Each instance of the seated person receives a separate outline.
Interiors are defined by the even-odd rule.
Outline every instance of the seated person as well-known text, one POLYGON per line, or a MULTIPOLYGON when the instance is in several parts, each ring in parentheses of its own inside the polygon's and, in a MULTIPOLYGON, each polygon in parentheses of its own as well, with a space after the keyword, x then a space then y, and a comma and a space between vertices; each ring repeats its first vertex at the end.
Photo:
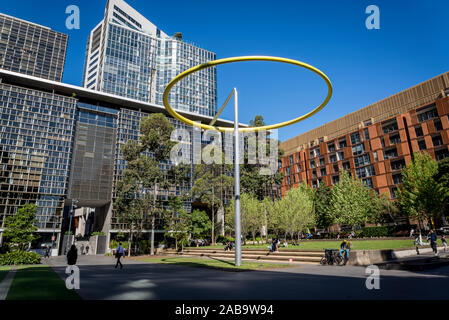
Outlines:
POLYGON ((349 256, 350 250, 352 246, 350 241, 345 239, 340 245, 340 248, 339 253, 341 258, 343 258, 343 252, 347 251, 346 252, 346 254, 345 265, 348 259, 349 261, 349 256))

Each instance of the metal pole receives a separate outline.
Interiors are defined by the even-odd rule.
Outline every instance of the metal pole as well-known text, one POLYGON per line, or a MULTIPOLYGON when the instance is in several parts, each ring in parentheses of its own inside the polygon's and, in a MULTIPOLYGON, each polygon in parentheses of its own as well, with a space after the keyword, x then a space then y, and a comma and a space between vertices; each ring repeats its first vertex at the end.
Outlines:
POLYGON ((239 133, 238 110, 238 94, 236 88, 234 88, 234 110, 235 114, 234 119, 234 140, 235 138, 234 146, 235 150, 234 159, 234 168, 235 190, 235 266, 241 266, 241 234, 240 195, 240 183, 239 150, 239 133))
POLYGON ((71 229, 72 217, 74 214, 74 209, 76 206, 76 200, 72 200, 71 211, 70 209, 69 216, 69 231, 67 243, 66 248, 66 255, 69 250, 69 246, 71 243, 71 229))

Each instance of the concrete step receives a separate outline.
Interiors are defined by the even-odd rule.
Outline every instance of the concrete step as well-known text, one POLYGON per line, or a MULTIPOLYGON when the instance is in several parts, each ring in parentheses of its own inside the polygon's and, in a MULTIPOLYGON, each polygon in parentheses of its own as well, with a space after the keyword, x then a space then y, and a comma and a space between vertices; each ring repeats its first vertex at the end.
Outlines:
MULTIPOLYGON (((289 257, 298 256, 317 256, 321 257, 325 255, 323 251, 288 251, 270 252, 267 250, 247 249, 242 250, 242 254, 253 254, 271 256, 285 256, 289 257)), ((228 252, 230 251, 226 251, 219 249, 192 249, 188 248, 183 250, 183 252, 202 253, 213 253, 219 254, 223 253, 230 254, 234 254, 234 251, 228 252)), ((167 252, 176 253, 175 250, 167 250, 167 252)))
MULTIPOLYGON (((242 252, 242 259, 257 260, 257 261, 266 260, 282 262, 289 262, 290 259, 293 259, 294 262, 304 262, 319 263, 322 257, 323 256, 286 256, 266 255, 250 254, 242 252)), ((227 252, 229 253, 222 252, 218 253, 206 252, 188 252, 185 251, 177 253, 178 255, 187 256, 206 257, 227 258, 234 259, 235 257, 234 252, 227 252)))

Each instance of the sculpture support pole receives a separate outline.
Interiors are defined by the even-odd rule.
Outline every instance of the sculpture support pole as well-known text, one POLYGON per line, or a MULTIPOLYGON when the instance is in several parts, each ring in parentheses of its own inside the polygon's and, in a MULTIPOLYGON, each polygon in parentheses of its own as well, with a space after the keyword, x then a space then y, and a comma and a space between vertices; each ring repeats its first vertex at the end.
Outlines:
POLYGON ((234 158, 234 166, 235 200, 235 266, 241 266, 241 234, 240 195, 240 184, 239 149, 239 132, 238 109, 238 94, 236 89, 234 87, 234 110, 235 114, 234 119, 234 151, 235 149, 234 158))

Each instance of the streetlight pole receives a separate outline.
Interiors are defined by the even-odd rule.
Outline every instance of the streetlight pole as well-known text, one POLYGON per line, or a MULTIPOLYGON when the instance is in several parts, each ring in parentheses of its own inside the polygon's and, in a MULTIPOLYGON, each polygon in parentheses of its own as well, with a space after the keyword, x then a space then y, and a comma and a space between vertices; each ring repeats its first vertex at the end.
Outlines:
POLYGON ((234 142, 234 146, 235 150, 234 157, 234 168, 235 190, 235 266, 241 266, 241 256, 242 252, 241 243, 241 234, 240 195, 240 183, 239 150, 239 132, 238 109, 238 94, 236 88, 234 88, 234 142))
POLYGON ((74 211, 76 207, 77 200, 73 199, 72 202, 71 209, 69 213, 69 233, 66 246, 66 254, 69 250, 69 246, 71 243, 71 228, 72 218, 74 214, 74 211))

